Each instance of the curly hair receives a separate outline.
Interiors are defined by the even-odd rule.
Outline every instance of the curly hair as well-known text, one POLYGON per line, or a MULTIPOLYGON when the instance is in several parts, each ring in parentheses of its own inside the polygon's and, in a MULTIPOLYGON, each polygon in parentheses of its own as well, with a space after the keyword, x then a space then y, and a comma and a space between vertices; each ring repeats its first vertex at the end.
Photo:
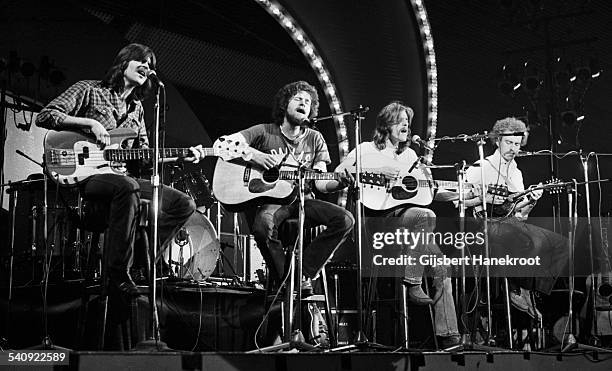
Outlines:
MULTIPOLYGON (((398 101, 393 101, 381 109, 376 118, 376 127, 373 136, 373 141, 376 147, 380 150, 385 148, 387 140, 391 133, 391 126, 399 123, 399 117, 402 111, 406 112, 410 125, 414 116, 414 112, 413 109, 398 101)), ((407 142, 401 142, 398 147, 398 153, 403 152, 409 143, 407 142)))
POLYGON ((508 133, 516 133, 523 136, 523 140, 521 145, 524 145, 527 138, 527 134, 528 130, 526 124, 522 121, 514 117, 508 117, 496 121, 491 131, 491 136, 496 142, 501 136, 501 134, 508 133))
POLYGON ((311 95, 311 107, 308 119, 315 118, 318 114, 319 102, 318 94, 315 87, 304 81, 298 81, 296 82, 290 83, 282 87, 275 95, 272 112, 272 119, 276 124, 281 125, 284 119, 287 107, 289 102, 298 92, 303 91, 311 95))
MULTIPOLYGON (((124 72, 130 61, 138 61, 149 62, 149 68, 154 71, 156 67, 156 58, 154 53, 150 47, 141 44, 133 43, 122 48, 117 55, 102 81, 102 85, 118 92, 123 91, 124 85, 124 72)), ((131 94, 133 100, 143 100, 148 97, 153 89, 153 84, 148 78, 144 84, 135 88, 131 94)))

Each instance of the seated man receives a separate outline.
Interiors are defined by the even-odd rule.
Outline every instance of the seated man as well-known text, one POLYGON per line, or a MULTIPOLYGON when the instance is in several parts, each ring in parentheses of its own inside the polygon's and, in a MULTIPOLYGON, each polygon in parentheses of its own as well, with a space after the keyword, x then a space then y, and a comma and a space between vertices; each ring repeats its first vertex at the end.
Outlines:
MULTIPOLYGON (((134 140, 134 147, 147 147, 148 143, 143 107, 141 101, 154 86, 147 76, 155 69, 156 57, 149 47, 138 44, 131 44, 121 49, 103 80, 86 80, 77 82, 44 107, 36 119, 36 125, 49 129, 60 131, 76 131, 93 135, 101 147, 111 144, 109 130, 117 128, 131 128, 138 134, 138 140, 134 140)), ((106 239, 109 282, 125 294, 137 295, 138 291, 129 273, 133 258, 133 250, 140 198, 152 199, 152 185, 150 181, 114 173, 93 174, 79 185, 83 197, 93 204, 93 210, 105 210, 108 214, 96 219, 106 220, 107 228, 106 239)), ((162 186, 159 219, 159 234, 160 246, 166 245, 195 210, 195 205, 189 196, 172 188, 162 186)), ((205 155, 199 146, 190 148, 194 156, 191 160, 198 160, 205 155)))
MULTIPOLYGON (((556 280, 567 267, 568 239, 561 235, 540 227, 524 222, 542 194, 542 190, 535 190, 518 199, 513 214, 499 222, 490 221, 488 232, 491 256, 505 257, 507 253, 512 257, 539 257, 542 265, 535 267, 507 267, 505 275, 510 276, 509 283, 512 290, 510 296, 512 305, 534 317, 539 314, 532 301, 531 290, 536 290, 545 294, 550 294, 556 280), (525 277, 524 273, 530 273, 530 277, 525 277)), ((497 149, 491 156, 486 157, 482 166, 486 185, 506 186, 510 192, 520 192, 525 190, 522 173, 514 159, 518 153, 523 141, 523 135, 527 129, 523 122, 515 118, 506 118, 496 122, 491 130, 497 149)), ((466 173, 466 181, 475 184, 481 184, 481 167, 470 167, 466 173)), ((488 211, 493 210, 505 201, 505 197, 493 196, 489 194, 486 198, 489 204, 488 211)), ((479 195, 481 190, 472 193, 473 197, 465 201, 466 207, 478 207, 483 203, 479 195)))
MULTIPOLYGON (((400 171, 408 171, 418 160, 416 153, 408 146, 409 142, 411 121, 414 115, 412 109, 398 102, 392 102, 383 108, 379 113, 376 120, 376 128, 372 141, 359 144, 362 160, 373 154, 383 155, 387 160, 379 164, 379 172, 390 179, 397 176, 400 171), (402 166, 396 168, 392 165, 402 166)), ((458 344, 460 340, 450 278, 446 276, 446 267, 438 267, 432 272, 435 277, 436 299, 435 301, 425 294, 421 287, 424 266, 420 264, 406 265, 403 282, 408 288, 409 300, 419 305, 434 304, 436 329, 436 335, 441 337, 443 347, 458 344)), ((381 218, 397 218, 394 222, 413 231, 433 232, 435 225, 435 213, 429 209, 406 204, 389 210, 379 211, 366 209, 365 215, 368 219, 376 217, 381 218)), ((406 252, 416 258, 421 255, 441 254, 439 247, 435 243, 420 243, 412 250, 406 252)), ((341 172, 347 169, 354 169, 356 160, 356 150, 349 153, 344 161, 336 168, 336 172, 341 172)), ((458 197, 452 192, 442 192, 436 193, 436 198, 445 201, 450 201, 458 197)), ((376 171, 369 163, 367 171, 376 171)), ((418 167, 413 171, 424 171, 418 167)))
MULTIPOLYGON (((252 163, 265 170, 290 162, 325 172, 330 161, 327 146, 321 133, 301 125, 308 119, 317 115, 319 103, 317 90, 304 80, 284 85, 275 96, 272 113, 273 123, 260 124, 222 138, 249 144, 252 163)), ((334 252, 346 239, 352 231, 354 219, 348 211, 332 203, 315 199, 311 191, 313 184, 307 184, 305 195, 305 213, 306 223, 311 226, 323 225, 328 227, 314 239, 303 251, 303 274, 305 278, 302 284, 303 294, 308 296, 312 291, 310 279, 315 278, 334 252)), ((255 239, 270 270, 282 279, 285 273, 286 256, 277 229, 286 219, 297 217, 299 202, 295 201, 287 205, 267 203, 258 207, 252 229, 255 239)), ((346 187, 350 181, 350 176, 340 174, 340 180, 316 180, 314 185, 321 193, 334 192, 346 187)))

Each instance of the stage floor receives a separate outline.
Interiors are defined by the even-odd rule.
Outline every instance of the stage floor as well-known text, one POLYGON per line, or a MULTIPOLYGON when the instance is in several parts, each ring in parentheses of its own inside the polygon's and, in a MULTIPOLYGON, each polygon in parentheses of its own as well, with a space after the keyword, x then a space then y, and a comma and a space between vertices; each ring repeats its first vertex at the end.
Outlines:
POLYGON ((595 371, 612 369, 612 353, 586 353, 556 354, 509 352, 490 353, 468 352, 454 354, 442 352, 430 353, 373 353, 365 352, 343 353, 290 353, 258 354, 230 353, 186 353, 164 352, 160 353, 138 352, 75 352, 70 354, 68 366, 42 366, 38 369, 103 370, 115 369, 132 370, 199 370, 232 371, 244 370, 253 371, 308 371, 337 370, 365 371, 374 370, 380 371, 393 370, 489 370, 493 371, 518 370, 524 371, 549 370, 582 370, 595 371))

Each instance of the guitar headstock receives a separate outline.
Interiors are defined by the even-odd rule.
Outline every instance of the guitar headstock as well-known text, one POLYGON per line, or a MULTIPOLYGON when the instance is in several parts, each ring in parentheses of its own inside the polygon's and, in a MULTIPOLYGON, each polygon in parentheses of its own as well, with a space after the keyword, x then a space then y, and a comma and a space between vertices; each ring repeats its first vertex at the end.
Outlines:
POLYGON ((213 149, 214 155, 219 157, 226 161, 238 158, 243 158, 246 162, 252 158, 252 153, 247 150, 251 147, 246 143, 236 141, 222 137, 215 142, 213 149))
POLYGON ((508 189, 507 185, 497 184, 489 184, 487 188, 487 192, 495 196, 508 197, 510 193, 508 189))
POLYGON ((544 183, 546 191, 551 194, 558 194, 564 191, 565 189, 565 183, 560 180, 556 178, 551 178, 551 179, 547 181, 544 183))

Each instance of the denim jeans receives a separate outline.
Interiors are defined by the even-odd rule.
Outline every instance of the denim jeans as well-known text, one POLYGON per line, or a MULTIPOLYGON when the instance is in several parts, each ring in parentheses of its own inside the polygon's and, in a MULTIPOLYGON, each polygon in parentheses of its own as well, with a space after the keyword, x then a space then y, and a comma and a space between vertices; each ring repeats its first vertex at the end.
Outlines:
MULTIPOLYGON (((437 336, 459 335, 455 305, 453 299, 451 279, 447 275, 448 266, 438 266, 434 268, 428 265, 427 269, 429 275, 434 277, 434 287, 437 291, 442 289, 442 293, 435 295, 436 299, 434 302, 435 322, 435 330, 437 336)), ((412 207, 408 208, 400 208, 384 213, 376 212, 369 215, 400 218, 397 222, 397 225, 405 227, 410 230, 415 231, 432 232, 435 228, 436 224, 435 220, 436 216, 432 210, 419 207, 412 207)), ((420 264, 406 265, 404 273, 404 281, 411 285, 421 285, 423 275, 426 269, 420 264)), ((405 252, 419 260, 420 255, 441 255, 441 251, 438 245, 434 243, 419 244, 405 252)))
POLYGON ((557 279, 563 276, 567 276, 569 240, 562 235, 541 227, 524 222, 515 218, 509 218, 499 222, 489 222, 489 243, 492 257, 509 255, 516 257, 539 257, 542 265, 530 267, 506 267, 505 274, 509 279, 511 286, 517 286, 530 290, 535 290, 548 295, 552 290, 557 279))
MULTIPOLYGON (((152 200, 153 188, 151 182, 143 179, 135 179, 128 176, 113 174, 100 174, 92 177, 82 184, 83 197, 91 204, 92 213, 97 214, 87 218, 86 224, 97 223, 96 230, 102 230, 106 227, 105 240, 106 238, 108 269, 116 273, 123 273, 128 271, 133 261, 133 249, 140 198, 152 200)), ((163 247, 172 239, 174 235, 193 213, 195 209, 195 204, 191 198, 183 193, 172 188, 160 187, 161 199, 158 222, 158 246, 163 247)))
MULTIPOLYGON (((354 218, 347 210, 329 202, 313 199, 306 199, 304 204, 305 224, 312 226, 325 225, 327 228, 315 238, 309 245, 304 247, 302 269, 305 276, 313 279, 332 256, 334 252, 346 239, 352 230, 354 223, 354 218)), ((253 224, 253 233, 258 246, 264 256, 280 277, 284 274, 285 258, 284 248, 278 234, 278 228, 286 219, 297 217, 299 205, 297 201, 289 205, 276 205, 270 204, 262 205, 258 211, 253 224)))

